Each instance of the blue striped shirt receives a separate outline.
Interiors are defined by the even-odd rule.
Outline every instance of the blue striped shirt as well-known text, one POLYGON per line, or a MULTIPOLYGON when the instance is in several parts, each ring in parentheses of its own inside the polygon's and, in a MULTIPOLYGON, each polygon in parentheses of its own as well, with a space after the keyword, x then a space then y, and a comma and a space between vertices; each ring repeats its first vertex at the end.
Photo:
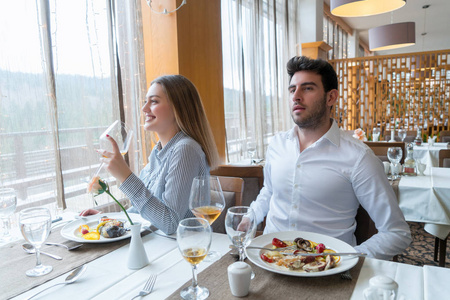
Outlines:
POLYGON ((209 174, 209 166, 205 155, 200 145, 193 139, 180 131, 162 149, 160 142, 153 148, 149 158, 149 162, 141 172, 138 178, 133 172, 122 184, 120 188, 129 198, 134 208, 147 220, 167 234, 176 232, 179 221, 188 217, 193 217, 192 213, 189 209, 189 198, 192 182, 194 177, 209 174))

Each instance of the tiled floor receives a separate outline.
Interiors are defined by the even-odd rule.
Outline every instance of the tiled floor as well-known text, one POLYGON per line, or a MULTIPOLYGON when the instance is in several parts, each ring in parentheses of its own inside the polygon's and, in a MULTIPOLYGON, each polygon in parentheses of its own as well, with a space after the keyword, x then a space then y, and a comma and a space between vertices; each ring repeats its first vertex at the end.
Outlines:
MULTIPOLYGON (((403 253, 399 255, 398 260, 399 262, 409 264, 421 266, 426 265, 431 265, 438 266, 438 262, 433 261, 434 253, 435 237, 423 230, 423 223, 417 223, 407 222, 410 225, 413 242, 411 244, 403 253)), ((450 242, 447 242, 446 259, 446 268, 450 268, 450 242)))

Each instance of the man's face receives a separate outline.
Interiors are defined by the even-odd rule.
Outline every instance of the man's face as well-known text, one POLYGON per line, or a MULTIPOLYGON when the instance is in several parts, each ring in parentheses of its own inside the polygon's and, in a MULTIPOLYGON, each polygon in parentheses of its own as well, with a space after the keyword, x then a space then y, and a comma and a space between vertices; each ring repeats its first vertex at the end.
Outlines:
POLYGON ((301 128, 308 128, 313 129, 323 122, 328 122, 329 118, 330 105, 327 102, 327 94, 324 90, 320 75, 310 71, 299 71, 294 74, 291 80, 289 88, 291 116, 294 122, 301 128))

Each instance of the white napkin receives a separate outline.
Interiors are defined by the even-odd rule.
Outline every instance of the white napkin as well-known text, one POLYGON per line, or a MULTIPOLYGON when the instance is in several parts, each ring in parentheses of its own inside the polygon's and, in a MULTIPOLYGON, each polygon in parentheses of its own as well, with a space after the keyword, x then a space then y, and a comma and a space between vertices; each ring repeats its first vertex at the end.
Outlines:
POLYGON ((426 265, 423 267, 424 287, 424 300, 440 299, 444 299, 446 297, 443 295, 450 296, 450 269, 445 268, 426 265))

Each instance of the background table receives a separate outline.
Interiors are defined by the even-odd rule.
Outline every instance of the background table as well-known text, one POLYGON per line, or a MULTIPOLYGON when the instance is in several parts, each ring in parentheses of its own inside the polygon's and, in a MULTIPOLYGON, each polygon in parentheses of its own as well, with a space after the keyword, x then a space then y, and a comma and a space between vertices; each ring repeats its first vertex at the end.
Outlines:
POLYGON ((434 143, 434 145, 429 147, 428 143, 425 143, 420 146, 415 145, 413 149, 414 153, 414 159, 426 164, 427 165, 427 169, 425 170, 429 171, 432 167, 439 167, 439 151, 443 149, 447 149, 448 145, 448 143, 434 143))

